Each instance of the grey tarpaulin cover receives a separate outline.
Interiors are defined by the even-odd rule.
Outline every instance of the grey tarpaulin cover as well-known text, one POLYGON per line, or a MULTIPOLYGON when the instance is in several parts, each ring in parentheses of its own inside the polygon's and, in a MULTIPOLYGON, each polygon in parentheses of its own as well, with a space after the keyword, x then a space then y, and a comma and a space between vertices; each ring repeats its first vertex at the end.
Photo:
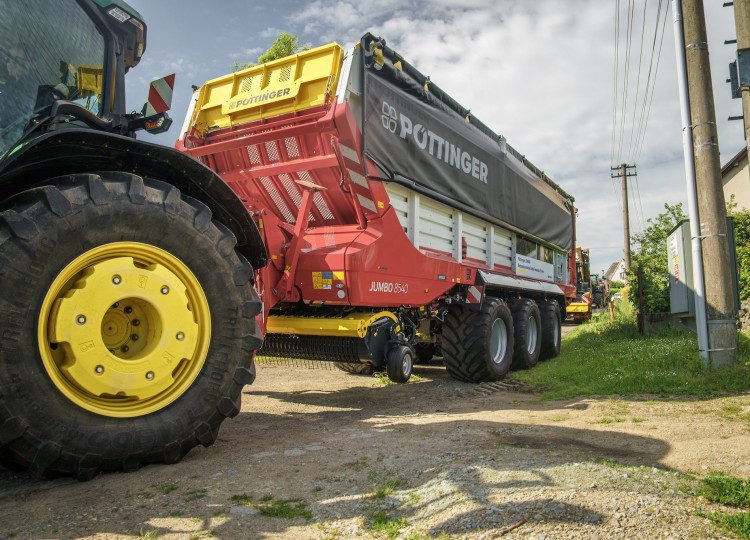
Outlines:
POLYGON ((376 38, 367 33, 362 40, 365 97, 363 126, 365 151, 387 174, 391 180, 435 196, 451 205, 495 223, 524 231, 566 250, 573 248, 572 198, 540 177, 538 170, 521 162, 523 158, 509 146, 503 151, 498 136, 421 74, 386 47, 382 46, 384 63, 375 62, 371 45, 376 38), (403 69, 397 69, 392 65, 399 60, 403 69))

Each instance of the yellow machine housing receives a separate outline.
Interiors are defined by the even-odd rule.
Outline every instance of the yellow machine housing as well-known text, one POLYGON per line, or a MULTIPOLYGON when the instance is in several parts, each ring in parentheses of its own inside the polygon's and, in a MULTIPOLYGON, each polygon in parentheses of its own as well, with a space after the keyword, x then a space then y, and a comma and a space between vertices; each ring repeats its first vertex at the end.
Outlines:
POLYGON ((343 50, 336 42, 264 64, 259 65, 208 81, 201 87, 190 124, 195 127, 199 135, 209 131, 221 129, 324 105, 331 97, 336 86, 343 57, 343 50))

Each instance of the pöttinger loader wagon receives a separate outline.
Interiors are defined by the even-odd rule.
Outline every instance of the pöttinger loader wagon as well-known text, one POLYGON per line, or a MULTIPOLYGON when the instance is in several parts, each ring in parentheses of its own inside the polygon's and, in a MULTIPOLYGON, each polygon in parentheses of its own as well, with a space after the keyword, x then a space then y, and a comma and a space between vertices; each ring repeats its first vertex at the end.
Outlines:
POLYGON ((208 81, 195 94, 177 146, 218 173, 241 198, 262 233, 270 263, 256 274, 255 285, 265 306, 259 317, 266 336, 260 355, 337 361, 340 368, 354 372, 386 371, 394 382, 407 381, 414 362, 427 361, 439 351, 452 378, 476 382, 502 379, 511 367, 528 368, 558 354, 566 301, 575 297, 574 200, 505 141, 375 36, 367 33, 349 53, 334 43, 208 81))

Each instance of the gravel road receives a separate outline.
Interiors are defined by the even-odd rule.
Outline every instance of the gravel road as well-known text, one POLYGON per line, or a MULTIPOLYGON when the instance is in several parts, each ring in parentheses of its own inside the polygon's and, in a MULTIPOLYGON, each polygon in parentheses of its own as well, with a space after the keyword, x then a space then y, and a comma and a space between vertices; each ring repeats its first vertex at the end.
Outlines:
POLYGON ((699 514, 720 508, 690 493, 698 478, 714 468, 743 477, 750 477, 750 432, 744 415, 750 411, 750 396, 697 401, 587 399, 548 403, 512 384, 467 385, 450 380, 439 363, 416 367, 417 381, 392 387, 373 377, 352 376, 336 370, 272 364, 260 365, 257 383, 245 389, 242 414, 225 424, 214 447, 194 450, 178 465, 146 467, 137 472, 102 475, 82 484, 68 479, 35 482, 23 474, 0 469, 0 539, 80 538, 97 539, 154 538, 164 539, 233 538, 368 538, 443 539, 672 538, 703 539, 728 537, 699 514))

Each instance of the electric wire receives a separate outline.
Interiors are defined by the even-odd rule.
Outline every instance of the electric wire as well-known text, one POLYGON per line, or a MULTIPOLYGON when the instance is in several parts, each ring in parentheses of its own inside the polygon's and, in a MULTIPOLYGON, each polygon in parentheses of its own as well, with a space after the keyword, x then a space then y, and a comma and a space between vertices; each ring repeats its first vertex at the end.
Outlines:
POLYGON ((626 48, 623 89, 622 112, 621 119, 619 145, 617 162, 622 162, 622 151, 625 129, 625 120, 627 116, 628 93, 631 52, 633 28, 634 4, 634 0, 629 0, 628 7, 628 14, 626 48))
POLYGON ((637 107, 640 90, 640 84, 642 67, 643 49, 645 37, 645 32, 646 18, 648 6, 648 0, 645 0, 642 19, 642 25, 640 38, 639 55, 636 89, 630 133, 629 154, 632 159, 633 147, 633 142, 635 130, 637 107))
MULTIPOLYGON (((610 158, 611 167, 615 167, 615 152, 617 137, 617 108, 619 92, 619 55, 620 27, 620 0, 616 0, 615 25, 615 46, 614 63, 613 86, 612 132, 611 151, 611 160, 610 158)), ((622 204, 614 180, 611 184, 614 196, 621 213, 622 211, 622 204)))
POLYGON ((655 87, 660 63, 660 58, 663 45, 663 41, 665 32, 666 22, 668 18, 669 10, 669 2, 666 2, 664 15, 662 25, 661 35, 654 72, 654 80, 652 84, 652 88, 648 106, 646 113, 641 139, 635 158, 635 163, 639 160, 642 151, 648 124, 649 117, 655 91, 655 87))
POLYGON ((615 27, 615 45, 613 79, 612 123, 611 157, 610 160, 611 167, 615 165, 614 159, 616 142, 617 120, 617 100, 619 93, 618 81, 619 79, 619 30, 620 24, 619 20, 620 8, 620 0, 616 0, 615 27))
MULTIPOLYGON (((663 0, 659 0, 659 3, 657 7, 657 15, 653 33, 652 48, 650 55, 648 74, 646 84, 646 88, 643 97, 643 102, 641 106, 641 113, 639 119, 638 125, 636 129, 636 140, 635 149, 637 149, 640 143, 648 100, 650 95, 656 45, 658 37, 659 23, 661 17, 663 0)), ((631 162, 634 158, 635 151, 631 156, 631 162)))

